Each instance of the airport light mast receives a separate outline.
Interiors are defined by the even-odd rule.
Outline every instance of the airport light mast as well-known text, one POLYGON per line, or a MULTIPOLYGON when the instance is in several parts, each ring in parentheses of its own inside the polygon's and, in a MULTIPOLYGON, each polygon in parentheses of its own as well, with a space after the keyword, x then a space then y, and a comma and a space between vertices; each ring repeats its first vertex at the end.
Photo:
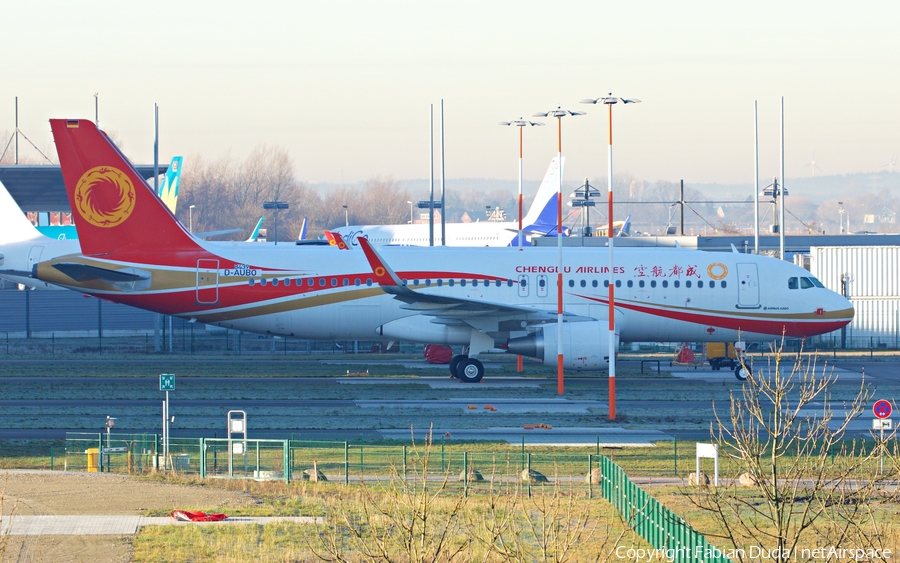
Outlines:
POLYGON ((558 394, 562 395, 564 391, 564 368, 563 345, 563 275, 562 252, 562 185, 563 171, 561 151, 561 125, 562 117, 584 115, 584 112, 564 110, 559 105, 557 109, 542 113, 535 113, 534 117, 556 117, 558 122, 558 163, 559 167, 557 201, 557 240, 558 260, 557 283, 557 299, 558 303, 557 320, 557 342, 558 394))
POLYGON ((543 126, 543 123, 524 120, 521 115, 519 119, 507 122, 500 122, 499 125, 506 126, 516 126, 519 130, 519 149, 518 172, 518 246, 521 251, 523 247, 523 152, 523 129, 528 126, 543 126))
POLYGON ((609 420, 616 420, 615 396, 616 356, 615 334, 614 277, 614 243, 613 220, 613 171, 612 148, 613 144, 612 129, 612 106, 620 102, 624 104, 635 103, 640 103, 641 100, 613 97, 611 90, 607 96, 595 99, 586 99, 580 102, 594 104, 602 103, 607 105, 608 109, 608 240, 608 268, 609 310, 608 315, 609 349, 609 420))
POLYGON ((277 214, 278 210, 283 209, 288 209, 290 205, 286 202, 280 201, 271 201, 262 203, 262 208, 269 210, 274 210, 274 234, 275 244, 276 246, 278 241, 277 236, 277 214))

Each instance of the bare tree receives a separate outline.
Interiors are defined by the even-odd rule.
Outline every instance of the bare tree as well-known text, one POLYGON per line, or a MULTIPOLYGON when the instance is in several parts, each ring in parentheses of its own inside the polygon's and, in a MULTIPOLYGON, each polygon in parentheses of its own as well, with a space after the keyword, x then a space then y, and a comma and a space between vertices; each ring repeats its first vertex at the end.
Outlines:
MULTIPOLYGON (((292 162, 284 149, 264 146, 257 146, 244 162, 238 164, 228 156, 209 164, 199 157, 189 157, 183 173, 178 214, 182 222, 187 218, 189 205, 196 205, 192 220, 196 231, 206 231, 233 228, 243 228, 241 236, 246 237, 264 211, 260 208, 266 201, 282 201, 288 203, 289 208, 279 212, 279 240, 289 240, 294 238, 301 218, 306 214, 317 213, 321 204, 316 194, 305 185, 295 180, 292 162)), ((275 218, 268 216, 265 224, 270 225, 275 218)), ((269 240, 273 239, 275 231, 269 230, 269 240)))
MULTIPOLYGON (((833 410, 832 389, 838 378, 827 366, 818 367, 815 357, 809 358, 800 353, 793 357, 783 354, 783 344, 773 348, 768 365, 749 375, 739 394, 732 394, 728 413, 723 418, 717 410, 713 434, 726 465, 742 476, 718 487, 702 488, 693 499, 696 504, 713 515, 720 530, 706 535, 726 539, 736 548, 732 558, 743 562, 764 559, 781 563, 791 560, 822 559, 804 550, 821 545, 824 538, 836 547, 851 541, 857 546, 872 548, 883 544, 885 537, 878 528, 868 525, 878 520, 870 504, 887 495, 874 472, 876 448, 866 448, 860 440, 845 441, 850 423, 859 417, 872 395, 864 378, 854 397, 833 410)), ((895 462, 892 471, 897 475, 895 462)))

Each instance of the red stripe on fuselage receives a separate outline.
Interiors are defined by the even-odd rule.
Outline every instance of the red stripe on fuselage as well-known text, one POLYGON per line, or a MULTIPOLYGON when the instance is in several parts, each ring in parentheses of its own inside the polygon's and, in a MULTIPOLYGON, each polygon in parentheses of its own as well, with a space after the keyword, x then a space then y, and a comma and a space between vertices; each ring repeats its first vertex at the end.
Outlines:
MULTIPOLYGON (((699 313, 681 311, 638 305, 626 302, 616 301, 614 306, 621 308, 643 313, 648 315, 696 324, 711 326, 743 332, 751 332, 779 336, 783 334, 788 337, 805 337, 817 335, 837 330, 849 324, 850 320, 814 321, 792 321, 786 322, 777 318, 763 319, 753 319, 745 317, 734 317, 723 311, 719 314, 699 313)), ((608 304, 607 300, 582 295, 577 297, 608 304)))

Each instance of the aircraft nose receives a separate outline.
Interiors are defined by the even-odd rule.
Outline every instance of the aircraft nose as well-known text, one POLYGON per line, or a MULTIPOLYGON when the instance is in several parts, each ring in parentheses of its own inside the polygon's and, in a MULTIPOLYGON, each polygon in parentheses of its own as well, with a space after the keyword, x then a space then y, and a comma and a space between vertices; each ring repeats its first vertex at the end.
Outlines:
POLYGON ((835 301, 835 308, 833 309, 837 314, 839 320, 843 322, 844 325, 849 324, 853 319, 855 312, 853 305, 848 299, 839 294, 835 294, 834 303, 835 301))

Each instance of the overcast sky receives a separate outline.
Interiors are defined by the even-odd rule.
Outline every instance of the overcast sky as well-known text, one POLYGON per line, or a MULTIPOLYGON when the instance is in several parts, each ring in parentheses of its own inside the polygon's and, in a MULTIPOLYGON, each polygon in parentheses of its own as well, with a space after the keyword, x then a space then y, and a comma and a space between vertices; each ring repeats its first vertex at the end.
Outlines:
MULTIPOLYGON (((809 176, 814 155, 818 175, 881 170, 900 152, 900 5, 895 1, 614 2, 584 1, 284 1, 40 1, 8 3, 3 14, 4 61, 0 81, 0 132, 14 129, 14 98, 18 96, 20 129, 41 148, 53 150, 48 118, 94 118, 94 92, 99 93, 99 126, 121 141, 124 152, 137 162, 152 162, 153 103, 159 104, 161 162, 176 154, 244 158, 256 144, 274 145, 290 152, 299 179, 314 182, 356 182, 379 174, 401 179, 423 178, 429 175, 429 104, 435 104, 435 151, 439 151, 440 100, 445 100, 446 177, 517 178, 517 130, 497 123, 557 107, 585 111, 588 115, 563 119, 562 138, 567 180, 588 176, 603 186, 606 176, 606 109, 577 103, 612 92, 644 103, 614 108, 615 171, 650 180, 733 183, 753 180, 753 102, 759 100, 760 176, 778 176, 780 97, 785 96, 786 177, 809 176)), ((543 119, 548 126, 525 130, 525 175, 539 181, 556 149, 556 120, 543 119)))

